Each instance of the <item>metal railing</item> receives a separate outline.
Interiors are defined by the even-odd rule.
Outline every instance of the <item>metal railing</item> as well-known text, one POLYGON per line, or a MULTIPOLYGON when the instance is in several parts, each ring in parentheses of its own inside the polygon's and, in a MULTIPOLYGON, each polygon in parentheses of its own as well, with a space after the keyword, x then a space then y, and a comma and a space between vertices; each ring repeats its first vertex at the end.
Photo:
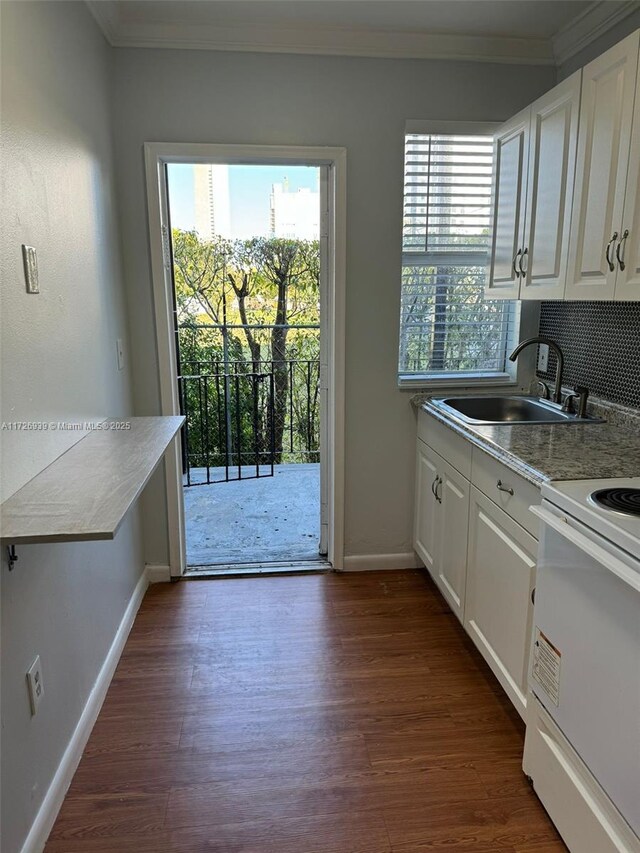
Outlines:
POLYGON ((250 360, 226 361, 213 357, 209 359, 188 359, 181 362, 181 371, 178 381, 182 412, 187 416, 183 432, 183 469, 185 486, 272 476, 275 464, 290 462, 319 462, 319 402, 320 359, 250 360))

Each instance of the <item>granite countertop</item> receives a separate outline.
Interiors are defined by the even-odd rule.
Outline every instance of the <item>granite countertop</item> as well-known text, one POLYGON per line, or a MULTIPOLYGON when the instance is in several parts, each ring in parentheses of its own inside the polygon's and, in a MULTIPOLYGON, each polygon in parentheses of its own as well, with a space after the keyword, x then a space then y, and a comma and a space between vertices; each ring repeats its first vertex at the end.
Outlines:
POLYGON ((630 417, 622 424, 613 419, 606 423, 581 424, 477 425, 466 424, 449 417, 438 409, 428 399, 419 401, 421 408, 440 422, 471 442, 489 455, 502 462, 531 482, 537 485, 553 480, 568 480, 633 477, 640 477, 640 421, 630 417))

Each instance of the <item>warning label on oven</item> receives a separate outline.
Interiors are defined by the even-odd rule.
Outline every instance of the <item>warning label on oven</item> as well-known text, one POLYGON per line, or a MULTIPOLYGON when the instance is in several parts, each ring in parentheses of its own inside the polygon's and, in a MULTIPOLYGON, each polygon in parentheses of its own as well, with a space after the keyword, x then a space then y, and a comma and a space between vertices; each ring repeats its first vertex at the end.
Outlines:
POLYGON ((559 702, 560 669, 561 663, 561 653, 549 640, 541 630, 536 625, 533 655, 532 674, 534 679, 540 684, 555 705, 558 706, 559 702))

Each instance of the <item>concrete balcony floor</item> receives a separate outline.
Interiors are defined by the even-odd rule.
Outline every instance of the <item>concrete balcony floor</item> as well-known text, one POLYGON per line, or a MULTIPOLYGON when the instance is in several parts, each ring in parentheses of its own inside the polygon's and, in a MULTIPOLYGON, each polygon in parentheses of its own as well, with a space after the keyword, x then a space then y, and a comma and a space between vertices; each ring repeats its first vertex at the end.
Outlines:
MULTIPOLYGON (((317 561, 320 533, 320 464, 277 464, 273 476, 224 482, 225 468, 210 469, 210 478, 223 481, 205 485, 194 485, 184 489, 187 553, 187 565, 191 571, 208 567, 271 562, 317 561)), ((191 469, 192 481, 206 480, 206 469, 191 469)), ((255 475, 255 468, 243 469, 243 476, 255 475)), ((238 471, 231 469, 232 476, 238 471)))

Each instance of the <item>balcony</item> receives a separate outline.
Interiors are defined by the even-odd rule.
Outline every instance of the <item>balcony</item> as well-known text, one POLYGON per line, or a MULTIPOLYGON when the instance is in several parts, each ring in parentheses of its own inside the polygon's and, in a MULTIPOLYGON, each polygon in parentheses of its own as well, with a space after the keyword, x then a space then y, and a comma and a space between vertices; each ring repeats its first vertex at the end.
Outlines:
POLYGON ((208 570, 213 567, 267 563, 309 562, 319 560, 320 518, 319 353, 312 358, 287 358, 280 360, 219 359, 183 359, 178 382, 182 411, 187 418, 182 433, 183 480, 185 500, 187 564, 191 570, 208 570))
MULTIPOLYGON (((303 563, 317 561, 320 535, 320 466, 316 463, 292 463, 273 466, 273 475, 251 479, 219 480, 209 485, 205 484, 184 490, 187 546, 187 563, 191 571, 232 566, 251 566, 264 563, 303 563)), ((204 478, 207 474, 201 468, 191 471, 196 478, 204 478)), ((225 470, 210 470, 213 476, 224 477, 225 470)))

